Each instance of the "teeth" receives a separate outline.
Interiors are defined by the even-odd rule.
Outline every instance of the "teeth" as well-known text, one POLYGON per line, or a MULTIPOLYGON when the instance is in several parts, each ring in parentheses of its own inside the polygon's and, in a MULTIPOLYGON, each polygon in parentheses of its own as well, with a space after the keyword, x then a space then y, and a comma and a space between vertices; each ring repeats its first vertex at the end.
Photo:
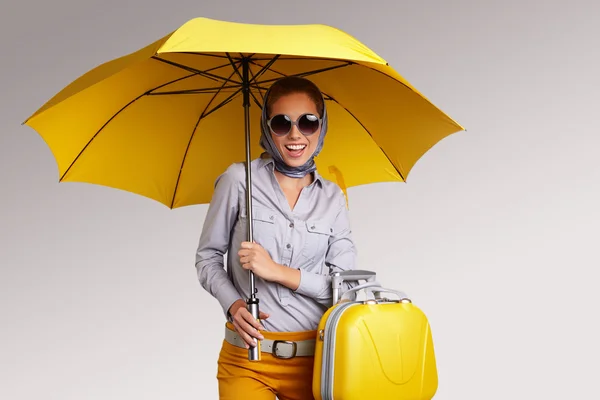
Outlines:
POLYGON ((305 145, 286 145, 286 149, 287 148, 290 150, 301 150, 305 148, 307 146, 305 145))

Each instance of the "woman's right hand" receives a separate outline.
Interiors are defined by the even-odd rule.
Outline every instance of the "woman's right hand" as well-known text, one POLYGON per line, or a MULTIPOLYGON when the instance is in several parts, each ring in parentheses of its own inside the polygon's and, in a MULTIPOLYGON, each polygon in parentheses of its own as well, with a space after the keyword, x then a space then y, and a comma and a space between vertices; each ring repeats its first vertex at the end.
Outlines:
MULTIPOLYGON (((229 310, 235 330, 241 337, 244 340, 246 348, 255 347, 257 344, 254 338, 261 340, 265 338, 260 334, 259 330, 264 330, 264 328, 252 315, 247 309, 246 302, 241 299, 233 303, 229 310)), ((258 316, 261 320, 266 319, 270 316, 269 315, 261 311, 258 316)))

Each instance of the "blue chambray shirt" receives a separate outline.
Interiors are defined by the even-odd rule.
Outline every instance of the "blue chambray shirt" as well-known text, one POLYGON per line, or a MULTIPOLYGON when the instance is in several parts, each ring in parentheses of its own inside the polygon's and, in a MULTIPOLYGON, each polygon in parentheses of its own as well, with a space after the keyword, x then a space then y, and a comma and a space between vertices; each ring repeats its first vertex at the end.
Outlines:
MULTIPOLYGON (((330 273, 338 271, 356 269, 356 250, 351 235, 351 230, 345 197, 338 185, 323 178, 315 171, 313 183, 303 189, 295 207, 291 210, 274 174, 274 161, 270 158, 259 158, 251 161, 254 227, 253 231, 254 241, 264 247, 275 262, 301 271, 300 285, 295 292, 280 284, 265 281, 255 275, 260 309, 269 314, 269 318, 261 322, 267 331, 291 332, 316 329, 323 314, 331 305, 332 293, 330 273)), ((246 187, 245 164, 235 162, 216 181, 214 194, 209 206, 196 254, 196 268, 201 286, 217 299, 225 313, 236 300, 249 298, 249 272, 242 268, 237 254, 243 241, 247 241, 246 187), (227 258, 227 269, 223 267, 227 258)), ((344 290, 354 285, 344 284, 344 290)))

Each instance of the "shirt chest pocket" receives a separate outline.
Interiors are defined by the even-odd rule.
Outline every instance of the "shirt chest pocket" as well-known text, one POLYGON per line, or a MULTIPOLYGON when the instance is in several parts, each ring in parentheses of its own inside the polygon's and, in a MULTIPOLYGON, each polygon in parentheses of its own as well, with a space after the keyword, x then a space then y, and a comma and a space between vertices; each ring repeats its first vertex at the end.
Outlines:
MULTIPOLYGON (((252 208, 253 230, 253 236, 254 242, 258 243, 268 251, 274 247, 277 236, 277 224, 276 226, 277 216, 275 211, 265 208, 256 206, 252 208)), ((242 221, 244 222, 243 227, 244 231, 243 233, 245 242, 247 240, 246 225, 248 221, 246 210, 243 210, 240 215, 242 221)))
POLYGON ((333 233, 333 229, 331 224, 325 220, 310 220, 305 222, 304 237, 304 244, 302 250, 302 255, 305 259, 315 261, 324 259, 329 245, 329 239, 333 233))

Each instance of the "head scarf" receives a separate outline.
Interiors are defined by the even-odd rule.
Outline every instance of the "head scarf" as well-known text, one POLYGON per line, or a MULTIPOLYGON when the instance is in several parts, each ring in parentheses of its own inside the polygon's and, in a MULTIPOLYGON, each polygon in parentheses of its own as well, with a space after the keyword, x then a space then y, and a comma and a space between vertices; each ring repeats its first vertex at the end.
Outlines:
POLYGON ((267 101, 270 91, 270 87, 265 96, 261 119, 261 129, 260 146, 270 155, 274 161, 275 169, 286 176, 294 178, 301 178, 315 171, 316 167, 314 159, 322 150, 327 129, 327 108, 323 97, 323 113, 320 133, 317 146, 314 152, 310 157, 305 164, 298 167, 291 167, 285 163, 279 151, 275 145, 267 122, 268 118, 267 109, 267 101))

